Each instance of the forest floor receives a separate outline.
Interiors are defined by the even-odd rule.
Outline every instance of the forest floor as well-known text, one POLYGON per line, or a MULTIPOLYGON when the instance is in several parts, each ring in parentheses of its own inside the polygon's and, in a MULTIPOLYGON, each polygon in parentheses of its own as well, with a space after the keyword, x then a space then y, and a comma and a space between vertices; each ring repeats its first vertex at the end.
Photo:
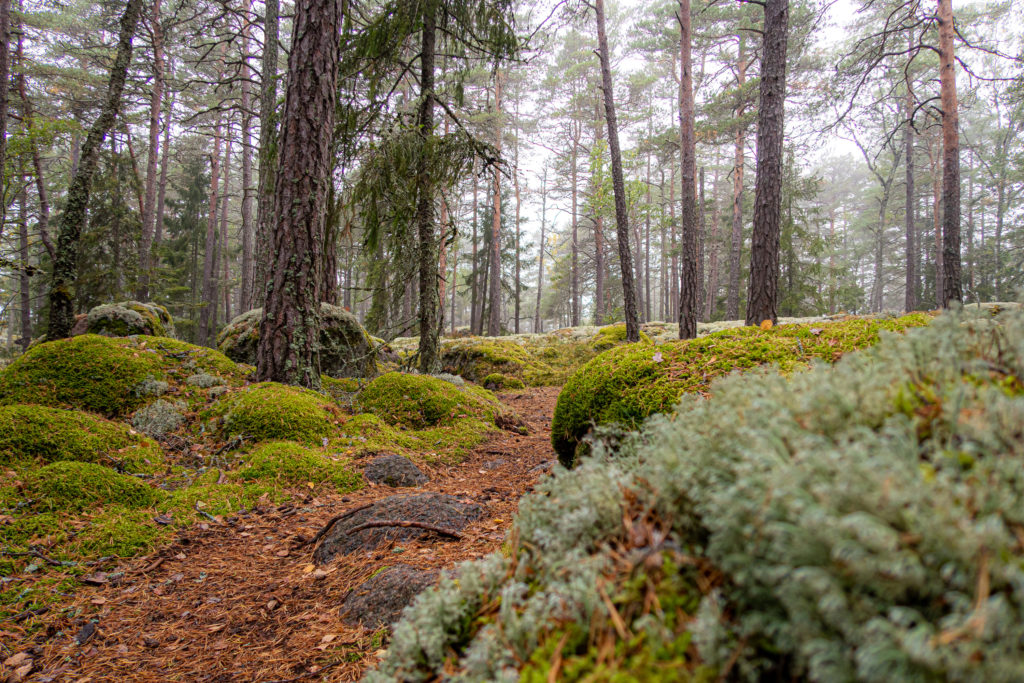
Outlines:
POLYGON ((47 627, 48 639, 32 648, 36 665, 30 681, 245 681, 358 680, 383 652, 388 632, 344 625, 340 617, 341 605, 354 588, 383 568, 399 563, 426 570, 450 569, 462 561, 481 557, 500 548, 521 499, 555 461, 550 442, 551 418, 559 387, 543 387, 499 395, 527 423, 528 435, 498 431, 457 465, 422 466, 432 481, 416 489, 397 489, 371 484, 355 493, 310 495, 298 504, 276 506, 269 502, 241 515, 195 525, 155 553, 125 563, 110 572, 86 577, 91 583, 70 597, 72 610, 64 610, 47 627), (334 517, 386 497, 405 492, 441 492, 483 506, 486 514, 466 528, 458 541, 434 535, 344 557, 319 567, 312 562, 314 536, 334 517))

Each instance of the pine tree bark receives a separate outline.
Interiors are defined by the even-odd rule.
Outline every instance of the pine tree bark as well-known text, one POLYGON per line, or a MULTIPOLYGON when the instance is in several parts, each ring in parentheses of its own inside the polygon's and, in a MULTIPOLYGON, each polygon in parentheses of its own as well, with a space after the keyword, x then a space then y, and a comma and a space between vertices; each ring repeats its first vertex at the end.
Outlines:
MULTIPOLYGON (((595 291, 594 324, 599 326, 604 324, 606 307, 605 276, 606 272, 604 229, 603 202, 596 199, 603 196, 604 187, 594 182, 593 190, 595 198, 594 233, 595 256, 594 260, 595 268, 595 291)), ((603 126, 602 104, 599 100, 596 104, 595 123, 595 136, 596 146, 599 150, 604 139, 603 126)), ((575 309, 579 310, 581 304, 577 300, 575 309)), ((604 162, 596 160, 599 166, 604 162)), ((592 169, 592 178, 595 175, 592 169)))
POLYGON ((541 312, 542 298, 544 279, 544 259, 546 244, 546 199, 547 177, 547 168, 545 165, 542 176, 541 199, 541 224, 539 250, 537 288, 533 332, 538 333, 543 332, 543 318, 541 312))
POLYGON ((225 324, 231 319, 230 300, 230 262, 228 244, 228 214, 230 190, 230 170, 232 143, 233 141, 231 132, 232 128, 229 121, 226 127, 226 139, 225 152, 222 173, 223 178, 221 194, 220 237, 218 241, 218 247, 221 273, 218 284, 224 306, 222 320, 225 324))
MULTIPOLYGON (((6 136, 8 113, 8 87, 10 72, 10 0, 0 0, 0 177, 6 168, 6 136)), ((4 206, 0 205, 0 230, 2 230, 4 206)))
POLYGON ((252 308, 262 307, 266 294, 266 284, 270 278, 270 264, 277 259, 272 251, 275 229, 275 180, 274 175, 278 160, 277 89, 279 47, 278 43, 280 0, 265 0, 263 50, 261 69, 259 157, 257 199, 257 217, 252 292, 252 308))
POLYGON ((204 253, 201 298, 201 307, 197 337, 197 344, 209 346, 212 341, 212 334, 216 321, 216 311, 218 307, 218 300, 216 283, 217 257, 217 233, 219 206, 222 127, 219 117, 214 130, 214 146, 210 161, 210 169, 211 177, 204 253))
POLYGON ((71 179, 61 219, 49 293, 50 312, 46 337, 52 340, 68 337, 74 322, 74 287, 76 283, 79 240, 86 221, 92 179, 98 164, 99 152, 120 111, 122 95, 132 54, 132 42, 141 14, 142 0, 129 0, 120 21, 118 46, 110 73, 107 93, 100 114, 93 124, 82 147, 78 166, 71 179))
MULTIPOLYGON (((50 207, 48 197, 41 156, 38 146, 34 137, 29 135, 29 147, 32 160, 38 205, 37 229, 42 243, 52 262, 55 255, 55 249, 49 234, 50 207)), ((31 100, 28 96, 26 84, 24 63, 24 48, 23 44, 24 30, 20 30, 18 35, 17 50, 17 57, 20 70, 16 77, 18 91, 21 102, 21 111, 23 124, 26 130, 31 131, 34 125, 34 113, 31 100)))
POLYGON ((480 315, 478 303, 480 298, 479 285, 478 237, 479 205, 479 188, 477 170, 478 161, 475 157, 473 163, 472 188, 472 212, 471 227, 472 231, 470 293, 470 334, 474 335, 479 334, 480 315))
POLYGON ((713 316, 715 301, 717 297, 719 273, 719 250, 718 246, 720 219, 720 205, 718 199, 718 192, 719 172, 716 167, 712 189, 713 214, 710 241, 710 251, 708 259, 709 272, 705 306, 705 321, 711 321, 713 316))
POLYGON ((751 264, 746 317, 746 325, 757 325, 766 320, 777 322, 783 149, 784 115, 789 2, 785 0, 766 0, 764 8, 765 17, 759 97, 755 199, 751 253, 751 264))
POLYGON ((321 385, 319 354, 322 252, 328 185, 331 181, 331 144, 334 128, 339 46, 342 12, 340 0, 297 0, 295 7, 293 43, 288 62, 288 79, 281 129, 279 163, 275 175, 274 208, 275 225, 272 244, 273 264, 260 326, 256 376, 260 381, 274 381, 319 389, 321 385))
MULTIPOLYGON (((580 135, 577 122, 573 122, 574 135, 570 161, 571 205, 571 325, 575 327, 580 324, 581 306, 579 280, 579 268, 578 203, 578 169, 579 139, 580 135)), ((597 301, 601 301, 600 296, 597 301)))
POLYGON ((938 13, 940 53, 940 83, 942 114, 942 200, 943 210, 942 233, 942 251, 943 273, 940 302, 943 307, 949 307, 952 302, 962 302, 961 263, 961 207, 959 130, 954 48, 955 29, 951 0, 938 0, 938 13))
POLYGON ((21 189, 18 196, 19 208, 19 218, 18 222, 19 236, 19 277, 21 345, 23 354, 27 350, 32 340, 31 319, 31 306, 29 254, 27 182, 22 172, 21 189))
POLYGON ((434 133, 434 104, 436 37, 436 17, 437 7, 434 0, 426 0, 423 10, 423 22, 421 34, 420 68, 420 101, 418 115, 418 124, 423 150, 421 165, 417 174, 417 207, 415 219, 418 233, 419 283, 419 367, 421 372, 429 374, 436 371, 439 361, 439 338, 440 330, 438 326, 439 306, 437 299, 438 266, 436 232, 434 214, 434 188, 427 165, 426 150, 429 139, 434 133))
POLYGON ((241 252, 239 302, 239 312, 244 313, 252 308, 253 296, 253 257, 252 192, 252 149, 251 128, 252 124, 250 79, 251 72, 248 61, 249 53, 248 24, 243 31, 243 37, 240 93, 242 112, 242 136, 241 140, 242 150, 242 159, 241 242, 241 252))
POLYGON ((139 276, 136 292, 136 298, 141 301, 148 301, 150 297, 150 283, 152 264, 152 251, 155 226, 155 207, 157 195, 157 181, 160 133, 160 117, 164 86, 164 74, 163 41, 161 17, 161 0, 153 0, 152 12, 150 20, 153 54, 153 81, 150 99, 148 138, 149 149, 147 159, 143 210, 141 216, 141 234, 139 250, 139 276))
POLYGON ((743 200, 745 157, 745 131, 742 119, 746 110, 745 96, 742 91, 746 82, 747 57, 745 51, 745 39, 742 33, 738 36, 737 78, 738 99, 735 111, 737 125, 735 134, 733 182, 732 226, 729 257, 729 271, 726 301, 726 318, 733 321, 739 317, 741 255, 743 240, 743 200))
MULTIPOLYGON (((914 100, 913 95, 908 88, 905 104, 907 118, 904 139, 905 173, 905 311, 910 312, 917 309, 916 291, 918 276, 916 269, 916 262, 914 216, 914 198, 915 192, 913 127, 910 118, 914 108, 914 100)), ((909 39, 912 46, 914 38, 912 34, 909 39)))
MULTIPOLYGON (((160 165, 160 175, 158 186, 154 232, 154 247, 159 246, 162 242, 166 192, 168 178, 171 122, 173 117, 174 99, 173 93, 168 93, 168 100, 165 114, 164 114, 162 151, 160 165)), ((154 258, 153 263, 157 263, 158 259, 154 258)), ((171 75, 168 69, 168 77, 171 75)))
MULTIPOLYGON (((492 195, 493 205, 490 259, 489 307, 488 336, 498 336, 501 332, 501 263, 500 259, 501 241, 501 198, 500 171, 496 166, 493 170, 493 188, 492 195)), ((503 120, 501 94, 502 76, 500 71, 495 74, 495 112, 497 116, 495 134, 495 147, 500 156, 502 146, 502 134, 503 120)))
POLYGON ((692 69, 690 0, 679 0, 679 10, 677 17, 680 27, 680 76, 679 99, 681 186, 682 258, 678 318, 680 339, 696 338, 697 332, 699 285, 697 274, 697 233, 695 129, 692 69))
POLYGON ((616 230, 622 278, 626 339, 629 343, 639 341, 640 328, 638 319, 636 290, 633 274, 627 210, 621 154, 619 142, 612 83, 609 48, 606 34, 604 4, 603 0, 594 0, 597 18, 598 48, 601 67, 603 93, 612 172, 616 219, 616 230))

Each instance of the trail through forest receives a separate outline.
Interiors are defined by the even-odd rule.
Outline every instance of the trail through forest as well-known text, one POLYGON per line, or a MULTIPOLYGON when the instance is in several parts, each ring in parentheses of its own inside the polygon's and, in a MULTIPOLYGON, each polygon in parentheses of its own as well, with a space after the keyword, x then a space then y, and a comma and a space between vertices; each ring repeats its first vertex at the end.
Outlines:
POLYGON ((68 610, 49 625, 51 637, 41 649, 33 680, 120 681, 174 680, 211 682, 240 681, 358 680, 383 651, 383 631, 345 625, 340 617, 342 603, 356 587, 385 568, 403 564, 421 570, 446 570, 465 560, 481 557, 500 547, 521 498, 555 462, 550 443, 551 418, 559 387, 542 387, 500 396, 525 422, 529 434, 497 432, 457 466, 419 464, 431 481, 415 489, 368 484, 364 489, 345 495, 312 495, 297 505, 274 506, 271 502, 232 517, 195 525, 162 550, 129 562, 108 573, 86 577, 94 584, 78 592, 68 610), (390 544, 370 552, 358 552, 319 566, 313 563, 314 537, 331 519, 392 495, 439 492, 482 506, 485 513, 454 539, 431 533, 419 539, 390 544))

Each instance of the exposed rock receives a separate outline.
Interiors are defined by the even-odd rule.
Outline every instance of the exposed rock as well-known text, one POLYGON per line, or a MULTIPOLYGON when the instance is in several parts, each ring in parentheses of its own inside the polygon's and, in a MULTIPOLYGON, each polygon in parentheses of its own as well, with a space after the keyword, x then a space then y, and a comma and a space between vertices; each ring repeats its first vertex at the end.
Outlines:
POLYGON ((382 626, 389 626, 398 620, 402 611, 421 592, 435 583, 438 577, 438 572, 417 570, 407 565, 399 565, 380 572, 353 590, 343 603, 341 613, 343 621, 352 625, 360 625, 372 629, 382 626))
MULTIPOLYGON (((378 373, 377 363, 378 347, 354 316, 342 307, 321 303, 320 355, 321 371, 330 377, 370 377, 378 373)), ((218 335, 217 346, 223 353, 236 362, 255 365, 262 309, 253 309, 233 319, 218 335)))
POLYGON ((410 460, 406 457, 394 454, 387 454, 373 459, 365 468, 363 473, 366 480, 372 483, 383 484, 392 487, 414 487, 429 481, 429 477, 425 474, 410 460))
POLYGON ((479 505, 465 502, 453 496, 435 493, 425 493, 414 495, 399 495, 387 497, 336 521, 326 530, 321 543, 314 553, 314 560, 318 563, 326 563, 338 556, 360 551, 376 550, 392 542, 401 542, 429 536, 446 539, 445 535, 422 528, 397 526, 372 527, 353 532, 357 528, 372 522, 408 522, 421 523, 452 532, 458 532, 483 515, 483 508, 479 505))
POLYGON ((166 308, 157 304, 134 301, 125 301, 93 307, 86 315, 77 317, 70 336, 86 334, 96 334, 113 337, 121 337, 135 335, 145 335, 167 337, 175 337, 175 331, 172 317, 166 308))

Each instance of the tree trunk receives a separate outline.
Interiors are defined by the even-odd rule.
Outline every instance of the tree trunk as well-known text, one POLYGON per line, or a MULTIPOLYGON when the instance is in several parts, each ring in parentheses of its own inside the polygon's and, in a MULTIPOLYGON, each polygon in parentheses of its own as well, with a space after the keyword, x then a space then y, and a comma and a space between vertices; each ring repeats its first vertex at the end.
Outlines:
POLYGON ((515 129, 513 172, 513 176, 515 203, 515 258, 514 265, 515 269, 514 278, 514 334, 520 334, 521 296, 521 229, 520 225, 521 219, 521 193, 518 162, 519 156, 519 128, 518 103, 517 99, 515 114, 514 131, 515 129))
POLYGON ((434 219, 434 189, 427 166, 426 149, 429 141, 434 132, 434 105, 436 30, 436 14, 437 8, 432 0, 427 0, 424 10, 421 44, 420 102, 418 116, 418 123, 422 147, 421 164, 415 181, 417 185, 417 200, 416 223, 418 231, 419 265, 419 367, 421 372, 428 374, 436 371, 439 361, 439 330, 438 325, 439 303, 437 299, 437 276, 436 233, 434 219))
POLYGON ((696 184, 695 127, 692 70, 690 0, 679 0, 679 12, 677 16, 680 26, 680 77, 679 100, 681 178, 682 265, 678 318, 680 339, 696 338, 697 333, 698 299, 700 286, 697 275, 697 212, 695 192, 696 184))
POLYGON ((255 256, 253 271, 252 302, 254 308, 262 306, 266 295, 266 286, 271 277, 270 264, 277 260, 271 249, 277 227, 275 223, 275 180, 274 176, 278 155, 277 115, 276 117, 279 17, 279 0, 265 0, 263 52, 261 66, 259 158, 257 198, 257 214, 255 256))
MULTIPOLYGON (((906 266, 905 289, 905 311, 909 312, 917 309, 916 288, 918 275, 916 269, 914 222, 914 160, 913 127, 910 117, 914 107, 914 99, 909 87, 905 103, 907 116, 904 140, 905 167, 905 260, 906 266)), ((909 39, 912 45, 914 40, 912 34, 909 39)))
POLYGON ((718 259, 719 253, 718 245, 720 218, 720 205, 718 199, 718 192, 719 172, 716 167, 712 190, 713 212, 711 234, 710 238, 709 273, 705 307, 705 320, 710 322, 713 316, 715 303, 717 296, 719 272, 719 263, 718 259))
POLYGON ((19 277, 21 345, 23 354, 27 350, 32 340, 31 317, 31 306, 29 252, 28 213, 27 181, 22 173, 21 184, 22 186, 18 196, 19 204, 19 277))
POLYGON ((578 231, 578 167, 579 135, 577 134, 573 140, 570 165, 571 199, 571 226, 572 230, 571 241, 571 326, 575 327, 580 324, 580 314, 581 300, 580 302, 578 251, 579 244, 578 231))
POLYGON ((321 385, 319 351, 322 250, 327 193, 332 165, 331 144, 334 131, 341 7, 339 0, 298 0, 295 4, 293 43, 288 62, 288 78, 280 141, 279 164, 275 174, 274 213, 276 223, 273 233, 272 253, 274 260, 260 327, 256 376, 261 381, 274 381, 319 389, 321 385))
MULTIPOLYGON (((55 249, 49 235, 50 208, 40 152, 34 136, 29 135, 29 146, 33 164, 34 178, 37 193, 39 208, 37 227, 42 243, 52 261, 55 255, 55 249)), ((34 114, 31 101, 28 97, 25 78, 24 55, 23 43, 24 31, 20 30, 18 35, 17 52, 17 58, 20 69, 16 78, 17 82, 17 87, 21 102, 23 125, 27 131, 31 131, 34 124, 34 114)))
POLYGON ((475 157, 473 163, 472 213, 471 226, 472 232, 470 290, 470 334, 474 335, 478 333, 479 318, 478 305, 480 297, 479 286, 479 269, 477 244, 478 240, 478 223, 479 219, 477 161, 475 157))
POLYGON ((231 320, 230 301, 230 262, 228 244, 228 219, 231 153, 232 143, 231 126, 229 121, 226 127, 226 141, 223 168, 223 179, 221 195, 220 238, 218 242, 221 274, 219 280, 219 289, 223 298, 224 307, 222 320, 226 323, 231 320))
MULTIPOLYGON (((158 246, 162 242, 162 238, 166 191, 167 186, 170 148, 169 150, 171 123, 173 114, 174 100, 173 93, 170 93, 168 99, 164 121, 162 152, 160 164, 160 177, 158 185, 158 191, 154 231, 154 246, 158 246)), ((154 262, 159 261, 155 258, 154 262)))
MULTIPOLYGON (((0 0, 0 178, 4 174, 6 167, 6 126, 8 115, 8 87, 10 72, 10 0, 0 0)), ((3 220, 4 204, 0 204, 0 231, 2 231, 3 220)))
POLYGON ((152 13, 150 18, 153 52, 153 82, 150 100, 148 139, 149 149, 147 159, 143 210, 141 216, 141 236, 139 250, 139 276, 136 293, 136 298, 141 301, 148 301, 150 297, 150 281, 152 265, 152 250, 155 227, 154 223, 157 192, 157 181, 160 127, 160 115, 164 88, 163 75, 164 68, 162 27, 161 22, 161 0, 153 0, 152 13))
POLYGON ((954 22, 951 0, 938 0, 938 13, 940 52, 940 73, 943 153, 942 158, 942 198, 943 208, 942 237, 943 285, 940 300, 941 306, 948 307, 952 301, 962 302, 961 267, 961 212, 958 104, 955 76, 954 39, 955 35, 954 22))
POLYGON ((248 25, 243 34, 243 53, 241 71, 242 81, 240 85, 242 114, 241 126, 242 164, 241 237, 241 257, 239 299, 239 312, 243 313, 253 308, 253 236, 252 213, 252 148, 251 129, 252 123, 250 81, 251 74, 248 60, 249 52, 248 25))
POLYGON ((82 147, 79 163, 70 183, 61 220, 49 294, 50 312, 47 337, 52 340, 68 337, 74 322, 74 287, 76 283, 79 239, 86 220, 92 178, 95 172, 102 143, 115 122, 120 110, 122 94, 132 53, 132 42, 141 12, 142 0, 129 0, 121 18, 117 51, 110 73, 107 93, 100 114, 92 126, 82 147))
POLYGON ((751 253, 751 264, 746 317, 746 325, 757 325, 766 320, 777 321, 783 149, 783 140, 788 19, 789 0, 766 0, 758 117, 756 185, 751 253))
MULTIPOLYGON (((501 332, 501 264, 500 260, 501 238, 500 234, 501 226, 501 200, 500 171, 496 166, 493 170, 493 206, 490 260, 489 312, 488 329, 488 336, 498 336, 501 332)), ((495 74, 495 112, 497 116, 495 136, 495 146, 499 156, 502 148, 502 120, 501 85, 502 75, 500 71, 495 74)))
POLYGON ((541 312, 543 286, 544 266, 544 260, 546 240, 546 189, 547 167, 545 166, 542 176, 541 199, 542 204, 541 219, 541 227, 539 247, 539 254, 537 286, 536 303, 533 332, 538 333, 543 332, 543 318, 541 312))
POLYGON ((739 319, 739 303, 741 256, 743 240, 743 199, 745 158, 745 132, 742 118, 745 113, 745 100, 742 91, 744 86, 747 66, 744 37, 741 33, 738 38, 737 77, 738 100, 735 112, 736 123, 733 178, 732 230, 731 234, 729 268, 726 303, 726 318, 730 320, 739 319))
POLYGON ((211 177, 203 267, 201 305, 197 340, 198 344, 208 346, 212 343, 213 329, 216 323, 216 311, 218 304, 216 281, 217 257, 217 221, 219 205, 219 180, 220 174, 222 125, 219 118, 214 130, 214 149, 210 161, 211 177))
MULTIPOLYGON (((606 301, 605 282, 606 267, 604 258, 605 248, 603 214, 603 202, 595 201, 594 235, 595 255, 595 291, 594 324, 599 326, 605 323, 605 305, 606 301)), ((599 100, 596 104, 595 121, 595 140, 597 149, 601 148, 600 141, 604 140, 602 120, 602 104, 599 100)), ((594 183, 594 199, 603 196, 603 177, 599 179, 601 184, 594 183)), ((581 306, 578 298, 576 302, 577 311, 581 306)), ((602 164, 602 160, 597 160, 598 167, 602 164)), ((594 174, 592 168, 592 179, 594 174)))

